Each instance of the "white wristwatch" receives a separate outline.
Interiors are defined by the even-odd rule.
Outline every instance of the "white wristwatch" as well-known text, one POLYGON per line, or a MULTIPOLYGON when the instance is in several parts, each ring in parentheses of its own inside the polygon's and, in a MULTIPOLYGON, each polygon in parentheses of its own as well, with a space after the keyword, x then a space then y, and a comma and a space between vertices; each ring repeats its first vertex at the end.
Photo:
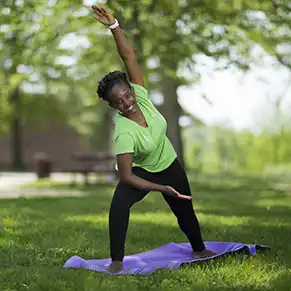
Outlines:
POLYGON ((119 23, 117 19, 115 19, 115 22, 111 25, 108 26, 108 28, 112 30, 113 29, 114 29, 119 26, 119 23))

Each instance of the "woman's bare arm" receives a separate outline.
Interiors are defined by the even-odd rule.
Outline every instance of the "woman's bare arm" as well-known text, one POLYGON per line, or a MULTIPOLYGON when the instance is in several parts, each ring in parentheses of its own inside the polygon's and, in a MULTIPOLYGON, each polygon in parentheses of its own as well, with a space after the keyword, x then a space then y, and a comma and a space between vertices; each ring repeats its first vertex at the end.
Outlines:
POLYGON ((132 173, 132 154, 130 153, 125 153, 127 154, 123 154, 117 155, 117 162, 120 180, 122 182, 129 184, 134 187, 138 189, 152 191, 158 191, 163 192, 165 186, 163 185, 156 184, 148 181, 137 176, 132 173))
POLYGON ((158 191, 173 197, 190 200, 193 198, 190 196, 183 195, 178 192, 173 188, 170 186, 153 183, 146 180, 137 176, 132 173, 132 158, 133 154, 131 153, 124 153, 126 154, 121 154, 117 155, 117 159, 118 169, 121 183, 122 182, 128 184, 135 188, 148 191, 158 191))
MULTIPOLYGON (((142 73, 139 64, 138 64, 135 52, 132 46, 126 37, 122 30, 119 26, 111 30, 112 34, 114 37, 119 54, 123 61, 127 70, 129 76, 129 80, 134 83, 139 85, 144 86, 144 82, 142 73)), ((94 12, 94 17, 101 23, 107 26, 112 25, 115 21, 114 17, 103 7, 94 5, 93 4, 92 8, 94 12)))

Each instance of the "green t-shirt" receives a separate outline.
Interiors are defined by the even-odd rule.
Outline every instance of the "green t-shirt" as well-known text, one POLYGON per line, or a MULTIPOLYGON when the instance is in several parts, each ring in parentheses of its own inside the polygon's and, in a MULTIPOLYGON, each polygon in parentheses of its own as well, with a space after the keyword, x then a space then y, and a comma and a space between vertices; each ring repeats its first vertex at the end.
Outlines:
POLYGON ((150 172, 158 172, 163 170, 170 166, 177 156, 177 155, 171 143, 166 135, 167 123, 165 119, 155 107, 149 98, 147 89, 137 84, 131 83, 131 84, 135 91, 137 104, 142 111, 149 127, 146 128, 139 125, 135 122, 123 116, 119 113, 117 113, 115 124, 115 154, 133 153, 133 166, 141 167, 150 172))

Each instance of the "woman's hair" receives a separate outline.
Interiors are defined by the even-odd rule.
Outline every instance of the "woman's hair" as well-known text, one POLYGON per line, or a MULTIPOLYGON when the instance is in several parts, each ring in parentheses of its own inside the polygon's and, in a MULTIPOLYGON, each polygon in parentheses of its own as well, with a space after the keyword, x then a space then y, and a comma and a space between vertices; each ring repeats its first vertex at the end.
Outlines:
POLYGON ((104 100, 109 101, 110 93, 112 88, 117 84, 121 84, 123 83, 129 86, 130 88, 130 84, 127 78, 127 77, 126 73, 119 71, 114 71, 105 75, 102 80, 100 80, 98 85, 97 92, 98 96, 104 100))

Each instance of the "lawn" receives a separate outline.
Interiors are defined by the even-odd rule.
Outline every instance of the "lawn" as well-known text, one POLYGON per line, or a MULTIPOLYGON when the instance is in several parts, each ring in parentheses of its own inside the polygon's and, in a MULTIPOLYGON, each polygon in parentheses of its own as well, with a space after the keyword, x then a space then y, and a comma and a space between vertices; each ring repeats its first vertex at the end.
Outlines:
MULTIPOLYGON (((291 195, 289 190, 277 190, 266 181, 246 180, 242 181, 212 181, 205 179, 192 183, 193 194, 193 202, 206 241, 235 241, 239 242, 265 244, 271 247, 271 251, 263 252, 253 257, 242 254, 229 256, 198 264, 185 265, 178 269, 171 270, 167 269, 159 270, 150 275, 122 276, 114 277, 91 271, 67 269, 61 268, 65 261, 73 255, 78 255, 86 259, 109 257, 108 246, 108 237, 107 216, 113 190, 112 186, 97 186, 81 190, 84 195, 80 197, 36 197, 0 200, 0 215, 1 219, 0 238, 0 291, 18 291, 27 290, 40 291, 79 290, 92 291, 125 290, 129 291, 142 290, 212 290, 291 290, 291 195)), ((150 193, 143 201, 136 205, 132 209, 126 248, 127 254, 145 251, 170 242, 186 242, 185 237, 177 227, 175 218, 170 212, 166 204, 158 193, 150 193)), ((64 189, 71 189, 66 185, 55 185, 46 183, 45 187, 56 187, 61 194, 64 189)))

